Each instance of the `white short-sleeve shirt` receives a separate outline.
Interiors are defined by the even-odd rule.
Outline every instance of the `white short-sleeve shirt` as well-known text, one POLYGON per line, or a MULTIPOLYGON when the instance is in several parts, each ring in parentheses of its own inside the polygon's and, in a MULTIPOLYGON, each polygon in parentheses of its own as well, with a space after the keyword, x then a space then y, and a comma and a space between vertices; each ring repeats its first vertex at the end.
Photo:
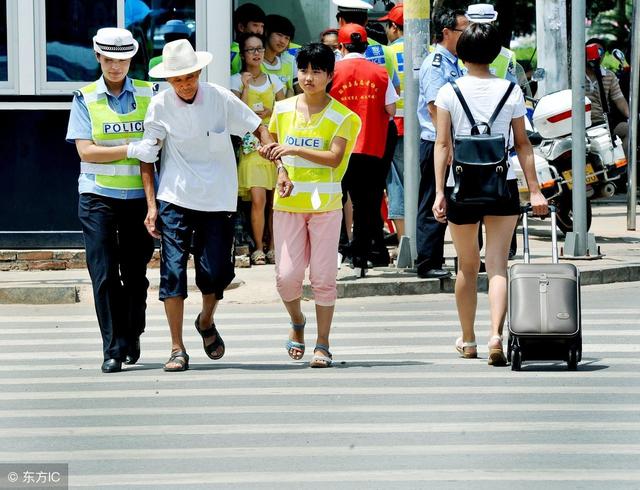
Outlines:
MULTIPOLYGON (((471 112, 476 123, 488 122, 497 105, 504 95, 510 82, 499 78, 480 78, 467 75, 455 80, 471 112)), ((447 83, 439 90, 435 102, 436 106, 450 112, 454 135, 469 135, 471 131, 471 124, 468 119, 451 84, 447 83)), ((503 134, 506 142, 510 141, 511 120, 526 115, 526 110, 522 91, 517 85, 512 91, 504 106, 493 124, 491 131, 493 135, 503 134)), ((506 179, 510 180, 517 178, 510 165, 506 179)), ((446 186, 454 186, 453 175, 450 171, 446 186)))
POLYGON ((157 198, 188 209, 203 211, 236 211, 238 184, 235 158, 230 138, 231 134, 240 136, 256 130, 261 122, 259 117, 229 90, 214 84, 200 82, 195 100, 189 104, 180 99, 171 88, 159 93, 150 103, 145 120, 145 138, 160 139, 163 143, 157 198))

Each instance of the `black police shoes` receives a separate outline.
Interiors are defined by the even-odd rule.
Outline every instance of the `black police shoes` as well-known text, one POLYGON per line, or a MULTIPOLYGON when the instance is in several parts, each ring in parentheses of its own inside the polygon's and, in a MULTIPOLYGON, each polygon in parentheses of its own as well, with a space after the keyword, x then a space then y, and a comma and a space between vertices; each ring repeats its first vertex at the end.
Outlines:
POLYGON ((125 364, 130 365, 136 364, 140 357, 140 341, 138 337, 128 346, 127 354, 125 360, 125 364))
POLYGON ((122 362, 118 360, 114 359, 108 359, 103 362, 101 369, 103 373, 109 373, 120 372, 122 369, 122 362))
POLYGON ((443 269, 437 268, 425 270, 418 270, 417 274, 419 278, 433 278, 442 279, 450 276, 451 274, 450 272, 443 269))

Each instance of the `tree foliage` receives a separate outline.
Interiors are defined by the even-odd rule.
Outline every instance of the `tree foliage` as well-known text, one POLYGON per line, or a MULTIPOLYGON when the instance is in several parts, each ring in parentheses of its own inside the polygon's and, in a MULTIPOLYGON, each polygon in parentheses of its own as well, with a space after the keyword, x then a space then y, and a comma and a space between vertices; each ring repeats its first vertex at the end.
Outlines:
MULTIPOLYGON (((609 40, 616 39, 618 44, 629 44, 631 11, 633 0, 586 0, 586 16, 591 22, 591 28, 589 32, 592 35, 603 34, 609 40)), ((503 44, 508 45, 512 37, 534 33, 536 28, 536 0, 483 0, 484 2, 493 4, 498 14, 497 26, 501 33, 503 40, 503 44)), ((465 10, 469 4, 481 2, 474 0, 430 0, 433 11, 441 7, 456 8, 465 10)), ((567 23, 570 27, 570 16, 572 0, 566 0, 567 6, 567 23)))

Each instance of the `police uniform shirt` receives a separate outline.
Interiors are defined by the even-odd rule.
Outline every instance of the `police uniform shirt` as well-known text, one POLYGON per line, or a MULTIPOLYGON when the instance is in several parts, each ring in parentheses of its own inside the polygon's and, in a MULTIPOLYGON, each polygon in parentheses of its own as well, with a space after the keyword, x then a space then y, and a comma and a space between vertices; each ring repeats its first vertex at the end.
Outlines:
POLYGON ((435 141, 436 136, 434 124, 428 111, 428 104, 435 101, 438 92, 442 86, 462 76, 462 72, 458 63, 458 58, 441 45, 437 44, 434 51, 426 58, 421 67, 419 73, 419 94, 417 114, 421 130, 421 139, 435 141))
MULTIPOLYGON (((66 142, 73 143, 77 140, 92 140, 92 128, 89 113, 83 95, 76 91, 72 104, 66 137, 66 142)), ((130 78, 126 76, 122 91, 117 97, 110 93, 102 76, 97 81, 97 94, 106 94, 109 107, 118 114, 126 114, 136 109, 135 94, 136 90, 130 78)), ((95 175, 81 173, 78 180, 79 186, 78 190, 80 194, 90 193, 112 198, 125 199, 145 198, 144 190, 140 189, 127 190, 111 189, 99 186, 95 181, 95 175)))

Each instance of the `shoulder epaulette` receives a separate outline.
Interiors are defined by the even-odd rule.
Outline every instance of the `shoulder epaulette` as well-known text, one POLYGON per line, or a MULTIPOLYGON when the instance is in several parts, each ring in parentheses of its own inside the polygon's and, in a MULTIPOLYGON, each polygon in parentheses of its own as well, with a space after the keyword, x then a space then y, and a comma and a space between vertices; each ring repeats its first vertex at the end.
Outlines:
POLYGON ((440 67, 442 62, 442 56, 440 53, 436 53, 433 58, 432 65, 434 67, 440 67))

